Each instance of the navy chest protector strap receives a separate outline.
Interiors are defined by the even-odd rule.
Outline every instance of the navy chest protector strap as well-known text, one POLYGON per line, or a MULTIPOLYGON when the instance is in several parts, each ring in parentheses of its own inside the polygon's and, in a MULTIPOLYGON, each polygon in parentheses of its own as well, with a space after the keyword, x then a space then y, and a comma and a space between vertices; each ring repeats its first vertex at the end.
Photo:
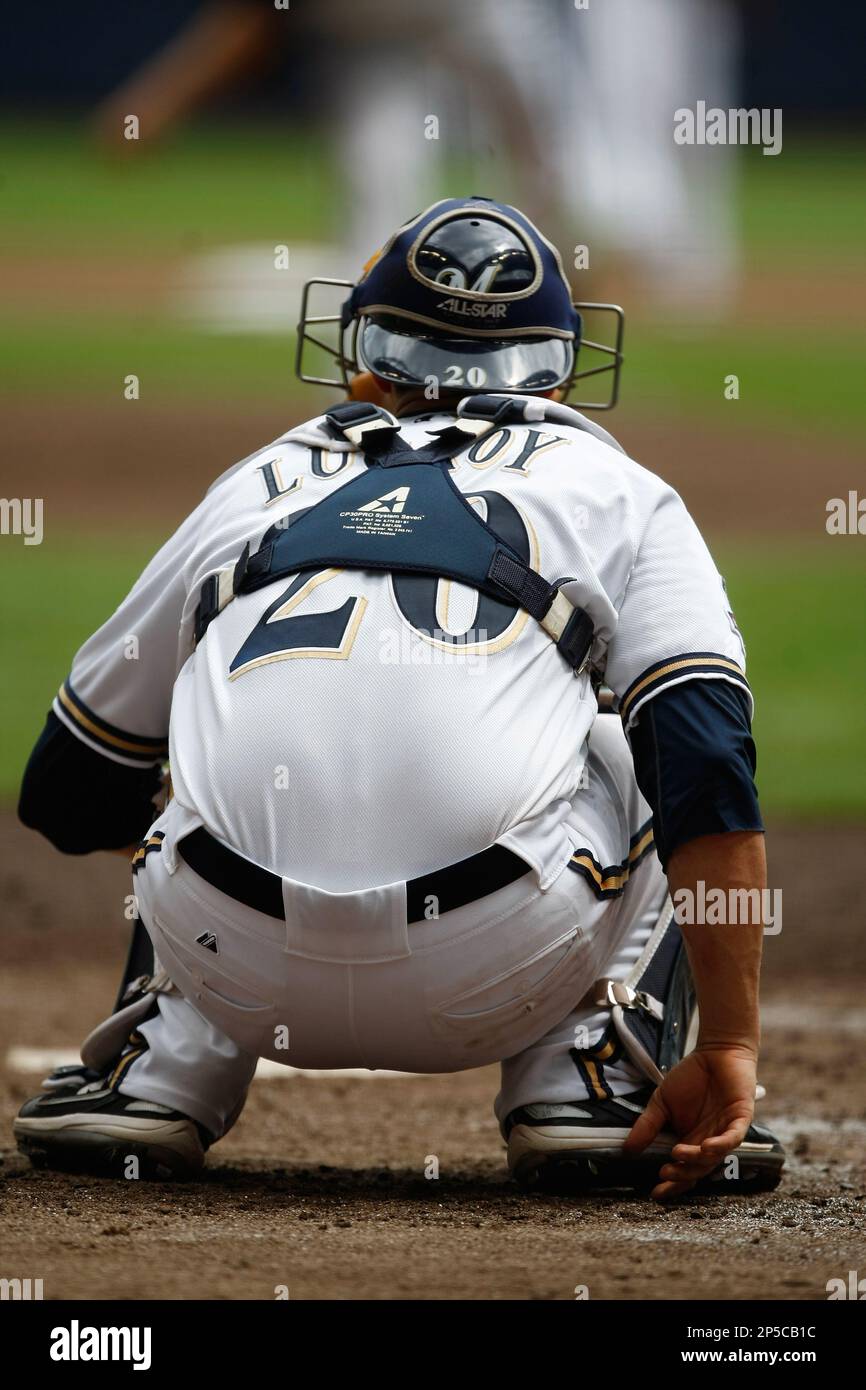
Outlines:
POLYGON ((460 582, 502 601, 515 603, 539 622, 568 663, 578 672, 586 667, 593 639, 592 619, 535 570, 475 512, 450 477, 450 462, 456 448, 465 448, 478 430, 457 425, 440 432, 435 443, 416 451, 399 436, 399 427, 386 412, 364 402, 350 402, 332 409, 326 417, 328 428, 363 450, 368 468, 309 509, 291 516, 251 555, 247 545, 234 570, 210 576, 205 582, 196 616, 196 642, 201 639, 209 623, 234 595, 252 592, 299 571, 333 567, 430 574, 460 582))

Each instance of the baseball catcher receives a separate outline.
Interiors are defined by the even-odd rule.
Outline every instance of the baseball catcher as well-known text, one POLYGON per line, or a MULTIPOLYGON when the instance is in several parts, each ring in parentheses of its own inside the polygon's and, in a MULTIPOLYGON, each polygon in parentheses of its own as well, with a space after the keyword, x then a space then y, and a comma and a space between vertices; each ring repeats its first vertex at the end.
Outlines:
POLYGON ((616 399, 623 317, 603 368, 578 367, 588 306, 573 305, 557 251, 519 210, 475 197, 442 201, 405 224, 365 268, 333 325, 337 378, 310 374, 308 352, 325 348, 330 316, 310 316, 308 285, 299 333, 298 374, 340 388, 348 398, 228 470, 150 563, 119 609, 79 650, 25 771, 19 814, 66 853, 137 844, 132 863, 139 920, 118 1008, 83 1044, 82 1067, 57 1071, 17 1117, 16 1138, 36 1163, 116 1172, 133 1153, 150 1173, 193 1174, 240 1113, 259 1056, 303 1067, 447 1072, 501 1062, 496 1112, 517 1181, 554 1190, 633 1185, 668 1199, 702 1182, 727 1192, 773 1188, 781 1176, 783 1149, 754 1119, 761 920, 709 926, 671 903, 702 901, 702 885, 728 893, 763 888, 765 867, 743 646, 719 573, 679 496, 564 400, 576 380, 608 371, 616 399), (171 774, 169 798, 155 821, 153 802, 167 755, 171 774), (129 634, 138 637, 138 661, 125 660, 129 634))

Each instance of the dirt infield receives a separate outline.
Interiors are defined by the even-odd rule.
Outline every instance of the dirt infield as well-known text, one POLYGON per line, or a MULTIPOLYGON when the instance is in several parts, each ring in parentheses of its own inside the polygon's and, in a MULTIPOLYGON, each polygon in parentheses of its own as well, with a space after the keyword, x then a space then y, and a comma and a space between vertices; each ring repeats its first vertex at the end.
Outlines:
POLYGON ((671 1210, 626 1195, 574 1200, 522 1196, 504 1178, 502 1147, 491 1113, 496 1069, 422 1078, 258 1080, 238 1128, 211 1153, 203 1180, 180 1186, 36 1174, 11 1146, 10 1121, 37 1078, 5 1067, 9 1046, 75 1046, 112 999, 129 931, 122 910, 129 883, 123 861, 104 855, 64 861, 7 815, 0 819, 0 1276, 43 1278, 46 1298, 272 1299, 283 1284, 293 1299, 572 1299, 581 1284, 592 1298, 825 1299, 827 1279, 866 1269, 866 1078, 861 1062, 866 1019, 861 990, 866 960, 860 875, 861 828, 776 828, 770 837, 771 883, 784 889, 783 930, 766 942, 764 1083, 769 1092, 760 1112, 789 1145, 790 1169, 780 1189, 772 1196, 691 1198, 671 1210), (426 1180, 425 1163, 432 1154, 439 1160, 440 1179, 426 1180))

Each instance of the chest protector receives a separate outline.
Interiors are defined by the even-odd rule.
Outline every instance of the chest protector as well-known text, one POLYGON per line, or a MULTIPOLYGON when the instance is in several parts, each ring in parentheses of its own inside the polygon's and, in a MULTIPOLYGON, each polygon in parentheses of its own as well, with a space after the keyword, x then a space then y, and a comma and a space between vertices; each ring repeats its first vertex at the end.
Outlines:
POLYGON ((521 402, 499 397, 474 397, 462 404, 459 421, 438 432, 435 443, 415 450, 399 434, 399 424, 383 409, 363 402, 348 402, 332 409, 325 417, 328 432, 360 448, 368 468, 312 507, 289 518, 252 554, 248 543, 235 567, 206 579, 195 619, 195 641, 201 640, 210 622, 234 595, 252 592, 292 574, 332 567, 429 574, 463 583, 496 599, 517 604, 538 622, 577 674, 586 668, 593 640, 593 625, 586 611, 570 603, 558 588, 533 569, 470 505, 451 479, 451 459, 480 435, 498 428, 509 420, 522 423, 521 402))

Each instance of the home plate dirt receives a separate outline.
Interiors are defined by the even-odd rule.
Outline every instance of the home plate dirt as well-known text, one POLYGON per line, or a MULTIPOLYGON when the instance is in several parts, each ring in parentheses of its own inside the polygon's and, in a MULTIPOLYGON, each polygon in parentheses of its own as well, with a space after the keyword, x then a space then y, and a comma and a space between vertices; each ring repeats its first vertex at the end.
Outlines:
POLYGON ((784 930, 766 941, 764 1053, 760 1078, 768 1093, 758 1109, 789 1147, 789 1170, 779 1190, 770 1196, 689 1198, 670 1209, 622 1193, 578 1200, 523 1195, 505 1179, 502 1145, 490 1110, 498 1079, 494 1067, 453 1076, 309 1075, 257 1079, 240 1124, 211 1153, 203 1179, 183 1185, 94 1179, 34 1172, 13 1147, 10 1124, 17 1107, 38 1083, 34 1053, 75 1048, 113 996, 129 929, 122 913, 128 882, 125 864, 108 856, 63 860, 6 814, 0 822, 0 1276, 42 1278, 45 1299, 273 1299, 282 1285, 292 1299, 574 1299, 576 1289, 595 1299, 826 1299, 828 1280, 866 1274, 866 1075, 863 1064, 866 937, 860 880, 862 827, 770 828, 771 881, 784 889, 784 930))

